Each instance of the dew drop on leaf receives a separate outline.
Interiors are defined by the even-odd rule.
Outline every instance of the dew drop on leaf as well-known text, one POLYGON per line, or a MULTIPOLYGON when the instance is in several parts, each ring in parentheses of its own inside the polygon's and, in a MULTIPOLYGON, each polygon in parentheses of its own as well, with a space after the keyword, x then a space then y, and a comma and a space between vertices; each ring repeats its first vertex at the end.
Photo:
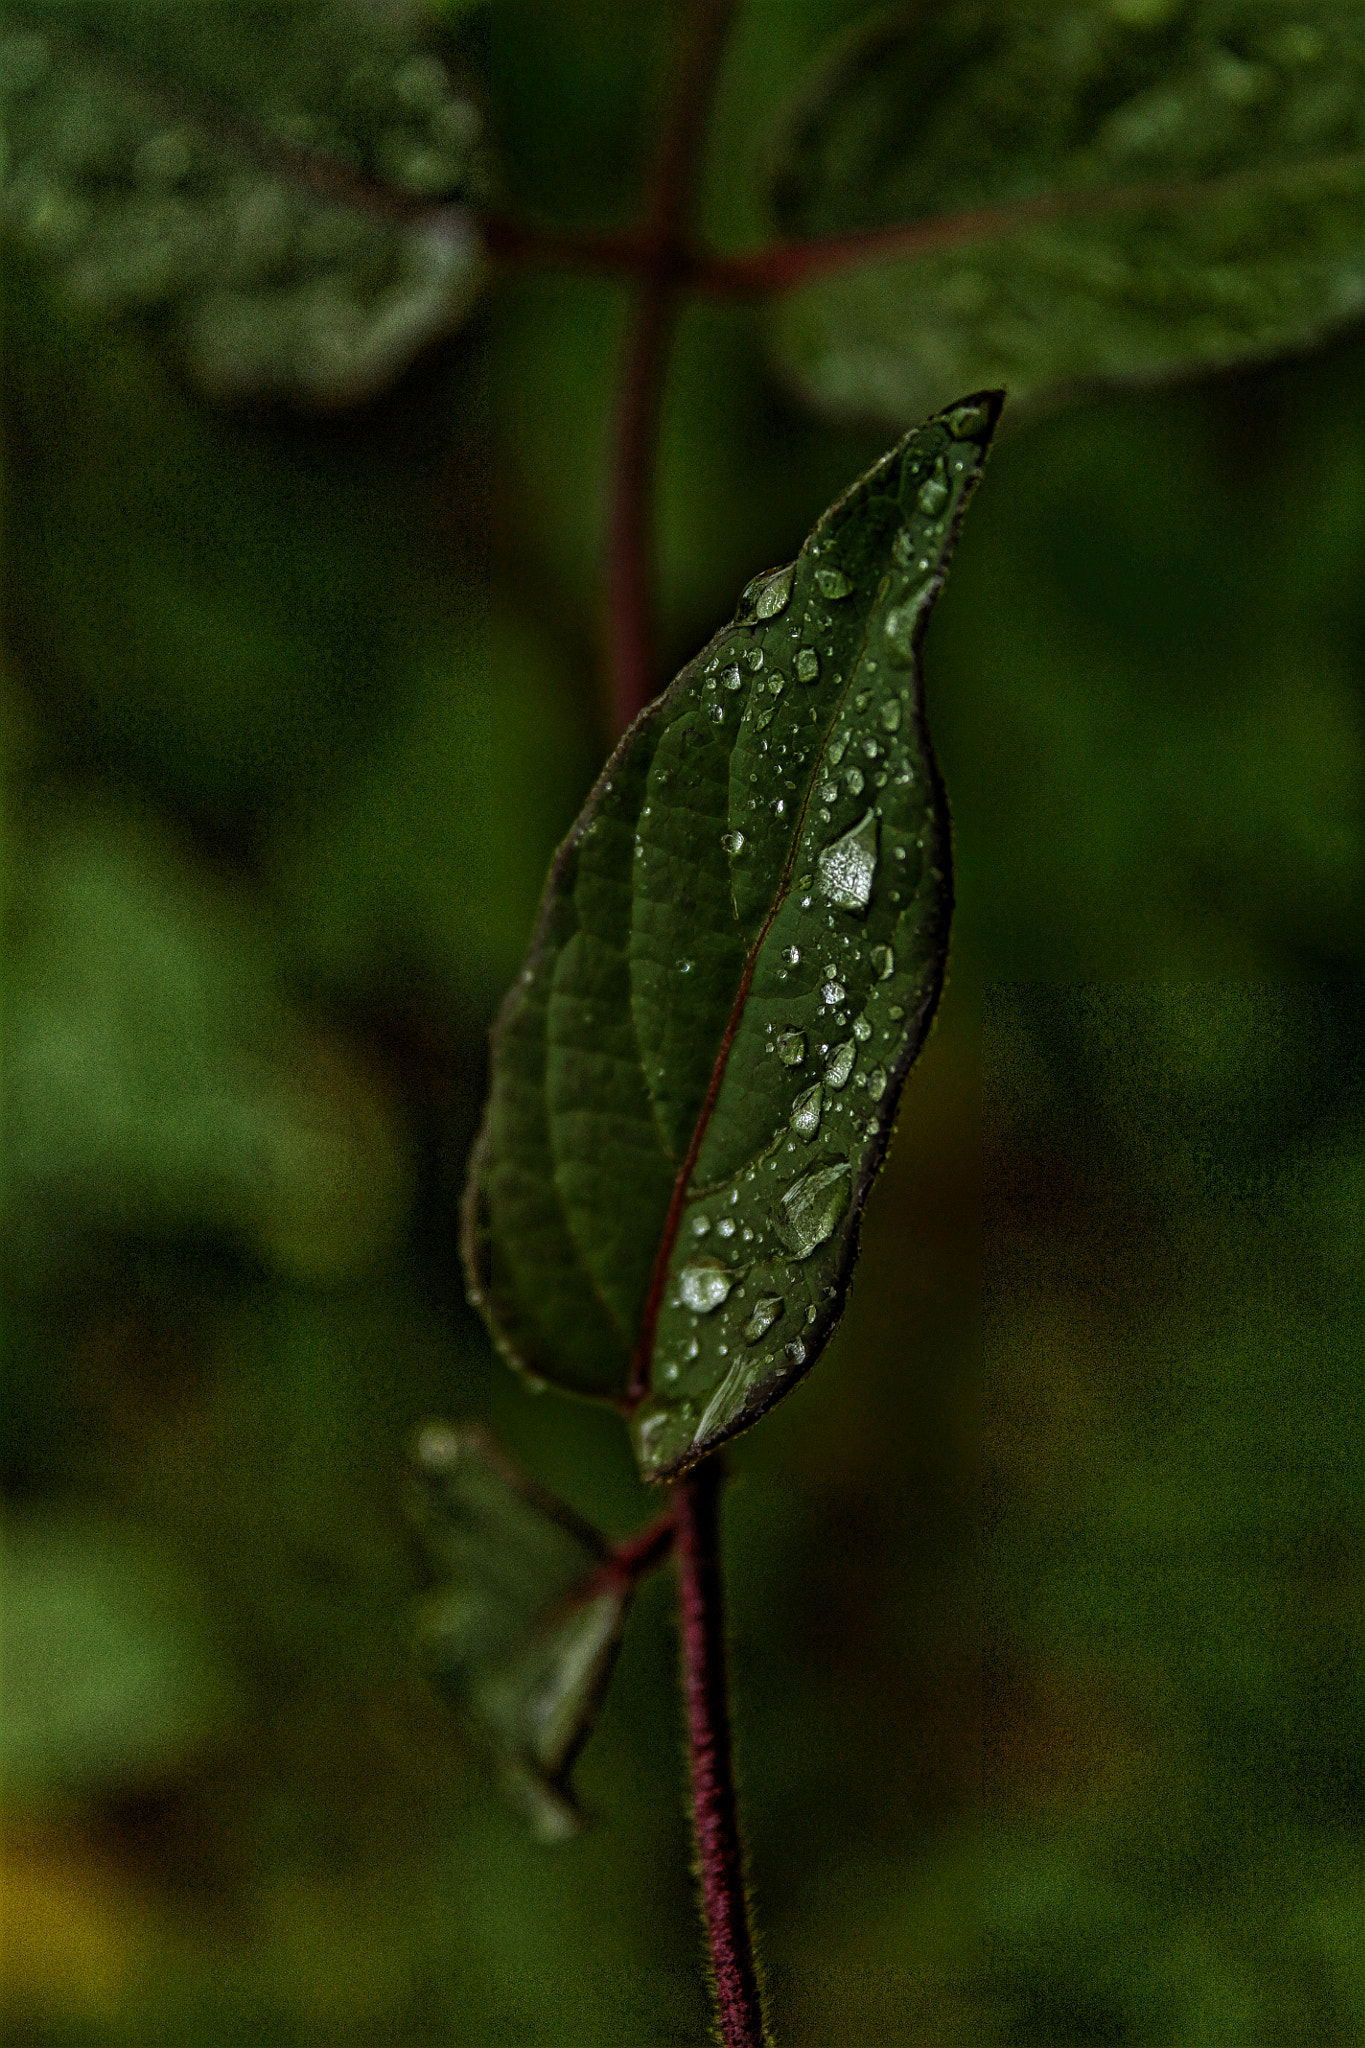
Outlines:
POLYGON ((859 1016, 853 1022, 852 1029, 855 1037, 860 1043, 865 1042, 872 1036, 872 1026, 865 1016, 859 1016))
POLYGON ((721 672, 720 681, 723 687, 730 691, 737 691, 741 686, 741 677, 738 667, 732 665, 721 672))
POLYGON ((756 1301, 752 1312, 742 1328, 741 1334, 748 1344, 757 1343, 783 1314, 785 1305, 783 1297, 765 1296, 756 1301))
POLYGON ((784 568, 755 577, 746 587, 740 599, 741 613, 750 608, 754 617, 761 620, 770 619, 780 614, 789 602, 795 570, 795 563, 784 568))
POLYGON ((878 1100, 886 1088, 886 1075, 882 1068, 878 1067, 871 1070, 866 1079, 866 1090, 871 1099, 878 1100))
POLYGON ((893 950, 888 946, 873 947, 870 958, 879 980, 889 979, 894 971, 895 962, 893 950))
POLYGON ((852 1073, 856 1056, 856 1045, 851 1039, 842 1042, 833 1049, 827 1062, 825 1078, 829 1088, 837 1090, 844 1086, 852 1073))
POLYGON ((892 666, 905 668, 914 665, 914 627, 919 608, 913 605, 904 605, 892 609, 886 616, 883 629, 885 637, 887 658, 892 666))
POLYGON ((788 1030, 780 1035, 776 1041, 778 1056, 788 1066, 797 1066, 805 1059, 806 1039, 804 1032, 796 1030, 788 1030))
POLYGON ((736 856, 742 851, 745 844, 745 836, 742 831, 734 830, 721 834, 721 844, 724 850, 732 856, 736 856))
POLYGON ((917 495, 917 502, 921 511, 931 517, 937 514, 947 502, 949 491, 946 483, 941 477, 933 476, 922 484, 917 495))
POLYGON ((865 786, 864 777, 862 771, 855 767, 850 767, 845 773, 844 779, 850 794, 856 797, 862 794, 865 786))
POLYGON ((807 1142, 814 1139, 819 1130, 823 1101, 823 1087, 818 1083, 798 1098, 793 1107, 790 1127, 807 1142))
POLYGON ((819 673, 819 659, 815 649, 803 648, 798 651, 795 662, 795 672, 799 680, 805 683, 815 682, 819 673))
POLYGON ((827 599, 834 600, 846 597, 852 590, 853 586, 849 578, 840 570, 832 568, 820 568, 815 571, 815 580, 821 592, 827 599))
POLYGON ((880 721, 884 730, 889 733, 895 733, 899 728, 901 717, 901 706, 899 698, 888 698, 881 706, 880 721))
POLYGON ((728 1296, 734 1283, 734 1277, 728 1269, 715 1262, 699 1262, 684 1267, 681 1272, 679 1289, 682 1305, 696 1313, 709 1314, 721 1306, 728 1296))
POLYGON ((789 1252, 797 1259, 804 1259, 832 1234, 849 1201, 851 1169, 847 1163, 836 1166, 818 1168, 800 1177, 785 1190, 776 1206, 775 1215, 779 1236, 789 1252))
POLYGON ((951 410, 946 417, 947 429, 954 439, 963 440, 970 439, 986 426, 988 417, 987 407, 979 402, 963 404, 951 410))
POLYGON ((710 1219, 704 1214, 697 1214, 692 1221, 692 1229, 695 1235, 703 1236, 710 1230, 710 1219))
POLYGON ((818 885, 822 893, 835 907, 863 914, 870 901, 878 855, 878 819, 870 808, 856 825, 821 851, 817 861, 818 885))

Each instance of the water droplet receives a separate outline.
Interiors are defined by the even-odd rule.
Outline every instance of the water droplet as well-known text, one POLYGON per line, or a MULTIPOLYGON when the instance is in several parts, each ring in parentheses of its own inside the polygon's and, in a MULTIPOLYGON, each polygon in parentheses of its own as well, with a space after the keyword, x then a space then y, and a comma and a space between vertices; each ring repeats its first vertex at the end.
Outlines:
POLYGON ((742 851, 745 844, 745 834, 741 831, 735 830, 721 834, 721 844, 724 850, 732 856, 736 856, 742 851))
POLYGON ((960 404, 946 415, 945 423, 949 432, 955 440, 969 440, 986 426, 988 418, 988 409, 982 402, 960 404))
POLYGON ((900 727, 902 707, 899 698, 890 698, 883 702, 880 711, 880 721, 884 730, 889 733, 896 733, 900 727))
POLYGON ((815 571, 815 580, 821 592, 827 599, 834 600, 846 597, 852 590, 853 586, 850 580, 842 571, 832 568, 820 568, 815 571))
POLYGON ((933 476, 922 484, 917 495, 917 502, 921 511, 932 517, 940 511, 947 501, 949 494, 948 486, 941 477, 933 476))
POLYGON ((718 1223, 716 1227, 719 1236, 724 1239, 730 1239, 735 1233, 735 1223, 730 1217, 724 1217, 718 1223))
POLYGON ((787 958, 793 966, 799 964, 800 958, 800 952, 797 946, 792 946, 787 949, 787 958))
POLYGON ((860 1016, 854 1020, 852 1027, 855 1038, 860 1042, 865 1042, 872 1036, 872 1026, 864 1016, 860 1016))
POLYGON ((795 1339, 787 1344, 784 1349, 785 1356, 792 1364, 797 1365, 804 1363, 806 1356, 806 1347, 800 1339, 795 1339))
POLYGON ((737 666, 730 666, 723 671, 719 679, 722 686, 729 691, 736 691, 740 689, 742 680, 737 666))
POLYGON ((883 626, 888 661, 895 667, 907 668, 913 666, 915 649, 914 644, 915 623, 921 609, 920 605, 908 604, 895 607, 886 615, 883 626))
POLYGON ((886 1076, 883 1068, 877 1067, 870 1071, 866 1078, 866 1089, 871 1099, 878 1100, 886 1088, 886 1076))
POLYGON ((716 1262, 699 1262, 684 1267, 681 1271, 679 1289, 682 1304, 696 1313, 710 1314, 724 1303, 732 1288, 734 1277, 725 1267, 716 1262))
POLYGON ((845 773, 844 778, 846 786, 851 794, 856 797, 862 794, 865 786, 863 772, 856 767, 850 767, 845 773))
POLYGON ((868 737, 863 740, 862 749, 865 756, 870 759, 875 760, 878 756, 880 751, 879 744, 875 739, 868 737))
POLYGON ((855 710, 861 713, 866 710, 871 700, 871 691, 861 691, 855 697, 854 702, 855 710))
POLYGON ((828 804, 835 801, 838 793, 836 785, 831 782, 827 782, 821 788, 819 794, 822 802, 828 804))
POLYGON ((821 991, 823 1004, 827 1007, 833 1008, 838 1006, 844 999, 845 992, 839 981, 831 980, 824 984, 821 991))
POLYGON ((677 970, 684 975, 690 973, 693 969, 694 963, 689 959, 681 958, 676 961, 677 970))
POLYGON ((819 659, 815 650, 810 648, 801 648, 797 654, 795 662, 795 671, 798 679, 804 683, 815 682, 819 673, 819 659))
POLYGON ((787 1250, 797 1259, 804 1259, 832 1234, 849 1201, 851 1168, 846 1164, 818 1168, 800 1177, 784 1191, 774 1211, 779 1235, 787 1250))
POLYGON ((782 1033, 776 1042, 778 1056, 787 1066, 797 1066, 804 1061, 806 1049, 806 1038, 804 1032, 796 1030, 789 1030, 782 1033))
POLYGON ((759 671, 764 666, 764 654, 761 648, 750 648, 745 656, 746 664, 753 673, 759 671))
POLYGON ((847 734, 841 736, 830 745, 828 752, 828 758, 832 766, 837 767, 842 759, 847 747, 847 734))
POLYGON ((750 1316, 743 1326, 741 1333, 745 1341, 750 1344, 758 1342, 784 1313, 785 1304, 782 1297, 766 1296, 757 1300, 750 1316))
POLYGON ((768 678, 768 690, 775 695, 780 693, 785 686, 786 678, 781 672, 775 671, 768 678))
POLYGON ((817 861, 819 887, 823 895, 836 907, 864 914, 870 901, 878 854, 878 822, 875 812, 870 808, 856 825, 821 851, 817 861))
POLYGON ((818 1083, 798 1098, 793 1107, 791 1126, 806 1142, 810 1142, 818 1133, 823 1102, 823 1088, 818 1083))
POLYGON ((789 602, 795 570, 795 563, 784 568, 755 577, 745 588, 740 601, 741 613, 747 609, 758 619, 767 620, 780 614, 789 602))
POLYGON ((831 1089, 841 1089, 847 1082, 853 1070, 856 1057, 856 1045, 851 1039, 842 1042, 832 1050, 826 1066, 825 1081, 831 1089))
POLYGON ((703 1236, 710 1230, 710 1220, 703 1212, 692 1218, 692 1231, 698 1236, 703 1236))
POLYGON ((696 1360, 700 1353, 700 1344, 698 1338, 694 1337, 689 1342, 686 1353, 686 1358, 690 1361, 696 1360))
POLYGON ((871 961, 879 980, 886 980, 893 974, 895 965, 893 949, 888 946, 873 947, 871 954, 871 961))
POLYGON ((774 800, 772 807, 773 811, 776 816, 781 817, 785 814, 785 800, 780 797, 774 800))
POLYGON ((717 701, 713 700, 707 704, 706 709, 713 722, 723 722, 724 714, 724 706, 717 701))

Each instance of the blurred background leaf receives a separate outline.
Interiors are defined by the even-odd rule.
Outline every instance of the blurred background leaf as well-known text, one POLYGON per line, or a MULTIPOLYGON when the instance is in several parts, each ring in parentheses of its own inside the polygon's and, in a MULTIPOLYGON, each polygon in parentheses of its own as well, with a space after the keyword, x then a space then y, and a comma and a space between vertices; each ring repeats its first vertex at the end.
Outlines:
MULTIPOLYGON (((44 1140, 7 1195, 0 1454, 7 1530, 61 1531, 65 1604, 139 1682, 108 1693, 88 1739, 135 1770, 4 1790, 4 2030, 21 2044, 680 2043, 703 2040, 668 1583, 644 1586, 574 1787, 589 1825, 553 1853, 536 1846, 411 1652, 430 1576, 401 1512, 410 1433, 433 1414, 489 1426, 515 1460, 613 1538, 652 1513, 614 1413, 526 1392, 489 1353, 462 1299, 455 1222, 494 1002, 524 951, 541 876, 606 750, 597 571, 609 396, 626 297, 616 282, 510 274, 384 396, 335 418, 201 410, 137 329, 106 329, 12 259, 4 272, 6 1118, 63 1115, 68 1173, 44 1140)), ((727 1515, 737 1739, 777 2032, 792 2042, 1348 2043, 1361 2038, 1359 1405, 1362 962, 1361 750, 1365 735, 1365 366, 1357 333, 1315 357, 1060 412, 999 446, 925 650, 930 714, 954 810, 958 911, 948 992, 873 1200, 847 1319, 813 1379, 737 1449, 727 1515)), ((668 663, 680 666, 885 441, 805 416, 767 371, 762 313, 719 302, 685 312, 665 411, 660 548, 668 663)), ((502 154, 509 207, 570 226, 629 224, 676 55, 667 8, 499 3, 447 12, 502 154)), ((774 112, 866 6, 743 7, 706 167, 707 230, 734 248, 764 234, 758 168, 774 112)), ((90 1709, 86 1677, 56 1662, 49 1730, 90 1709)), ((2 1709, 15 1673, 7 1562, 2 1709)))
POLYGON ((1360 316, 1365 302, 1365 19, 1350 0, 1286 10, 1277 0, 1155 0, 1109 6, 919 0, 889 11, 817 65, 778 125, 767 178, 777 228, 795 238, 833 237, 978 212, 986 216, 969 242, 944 249, 885 251, 778 298, 771 323, 777 362, 805 397, 835 415, 872 418, 897 431, 967 389, 1007 385, 1016 411, 1100 380, 1138 381, 1267 357, 1307 345, 1360 316), (989 215, 1014 206, 1026 214, 1006 226, 989 215))
POLYGON ((75 302, 109 316, 133 315, 167 335, 193 379, 216 399, 286 398, 321 405, 349 404, 383 387, 431 340, 461 324, 479 278, 479 241, 465 204, 484 199, 488 183, 480 108, 452 81, 419 8, 377 8, 346 0, 276 0, 228 9, 218 0, 34 0, 7 10, 0 59, 6 161, 0 223, 9 238, 44 262, 75 302))

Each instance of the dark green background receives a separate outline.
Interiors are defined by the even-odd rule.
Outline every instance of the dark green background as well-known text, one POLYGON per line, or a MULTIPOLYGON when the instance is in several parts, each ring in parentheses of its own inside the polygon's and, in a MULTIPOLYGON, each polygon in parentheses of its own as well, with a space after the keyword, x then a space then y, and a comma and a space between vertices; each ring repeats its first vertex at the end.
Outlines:
MULTIPOLYGON (((545 865, 607 747, 599 570, 606 413, 626 299, 621 287, 548 270, 495 279, 472 326, 363 414, 315 421, 203 411, 138 340, 74 320, 14 263, 5 274, 6 1203, 3 1421, 6 2039, 19 2043, 686 2043, 703 2039, 667 1575, 643 1590, 602 1720, 577 1770, 589 1831, 553 1851, 529 1843, 481 1751, 426 1691, 407 1649, 425 1569, 401 1518, 404 1444, 420 1418, 486 1419, 523 1463, 615 1534, 653 1511, 614 1416, 518 1386, 465 1308, 453 1240, 492 1007, 519 962, 545 865)), ((1365 2038, 1360 1896, 1363 879, 1365 355, 1353 339, 1318 358, 1157 394, 1095 398, 1000 442, 927 644, 930 710, 955 816, 959 912, 942 1021, 909 1088, 844 1328, 807 1384, 735 1450, 727 1517, 737 1739, 775 2030, 789 2044, 1346 2044, 1365 2038)), ((883 444, 806 419, 766 375, 755 311, 690 309, 671 368, 661 466, 663 604, 669 663, 684 660, 883 444)), ((515 211, 585 227, 628 223, 671 68, 665 8, 500 5, 467 18, 515 211)), ((768 108, 850 7, 747 8, 719 100, 703 213, 718 239, 757 235, 750 167, 768 108)))

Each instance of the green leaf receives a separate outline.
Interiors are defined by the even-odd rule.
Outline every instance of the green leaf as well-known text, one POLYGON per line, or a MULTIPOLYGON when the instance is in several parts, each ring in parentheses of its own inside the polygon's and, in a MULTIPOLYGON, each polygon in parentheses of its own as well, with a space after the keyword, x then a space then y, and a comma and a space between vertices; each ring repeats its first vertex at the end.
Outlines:
POLYGON ((608 1542, 564 1504, 515 1471, 484 1431, 429 1425, 421 1431, 414 1454, 413 1519, 433 1556, 455 1582, 428 1604, 422 1628, 423 1645, 435 1682, 492 1737, 510 1789, 544 1839, 562 1839, 579 1825, 567 1780, 611 1671, 632 1594, 630 1580, 610 1575, 608 1542))
POLYGON ((465 1255, 473 1292, 505 1354, 532 1375, 627 1406, 645 1476, 670 1477, 754 1420, 811 1365, 836 1325, 856 1251, 859 1211, 888 1141, 900 1086, 927 1032, 942 981, 950 912, 948 816, 924 721, 917 650, 999 414, 1000 393, 975 395, 906 437, 822 517, 794 564, 753 580, 736 615, 626 734, 551 869, 528 962, 496 1026, 491 1093, 467 1195, 465 1255))
POLYGON ((826 411, 902 424, 970 383, 1007 385, 1013 404, 1093 380, 1142 379, 1262 358, 1311 345, 1365 310, 1365 13, 1347 0, 1194 0, 1112 0, 1109 6, 1016 5, 987 9, 970 0, 916 0, 860 32, 820 67, 782 123, 773 148, 768 197, 779 229, 793 238, 837 237, 996 208, 1004 211, 916 254, 884 248, 790 292, 774 306, 770 337, 783 372, 826 411))
POLYGON ((478 280, 479 242, 467 205, 483 194, 479 112, 419 32, 420 15, 337 0, 139 0, 43 0, 7 10, 0 46, 0 110, 5 130, 0 225, 17 243, 44 258, 76 301, 112 315, 140 314, 167 332, 198 384, 222 400, 275 396, 326 406, 354 402, 388 383, 429 341, 461 323, 478 280))

